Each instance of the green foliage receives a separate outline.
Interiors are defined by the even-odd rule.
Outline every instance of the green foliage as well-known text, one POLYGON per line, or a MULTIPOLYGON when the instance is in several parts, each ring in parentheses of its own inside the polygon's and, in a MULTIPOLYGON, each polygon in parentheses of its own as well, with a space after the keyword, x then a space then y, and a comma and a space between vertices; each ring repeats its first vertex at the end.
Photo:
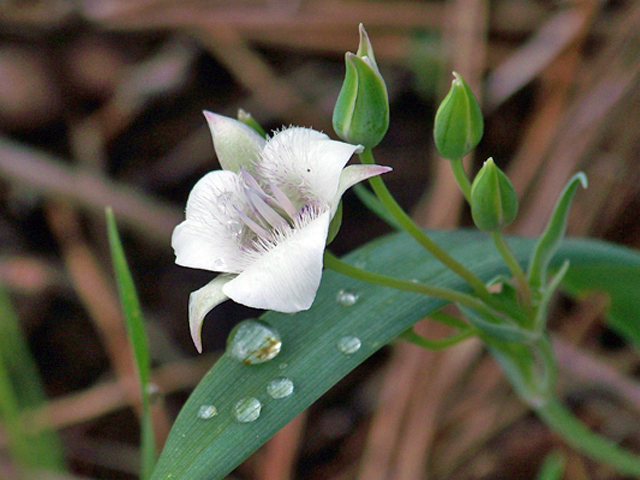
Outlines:
POLYGON ((124 315, 129 339, 133 349, 141 392, 142 415, 141 424, 141 443, 142 457, 141 478, 144 480, 150 477, 156 459, 156 455, 148 389, 150 376, 150 363, 147 337, 140 305, 135 287, 118 233, 113 211, 107 207, 106 214, 108 234, 114 270, 116 278, 120 300, 124 315))
POLYGON ((4 428, 10 450, 20 470, 47 470, 64 471, 64 458, 57 434, 52 431, 43 431, 30 433, 25 422, 24 414, 30 409, 41 407, 45 400, 44 390, 38 371, 20 327, 18 318, 13 308, 8 294, 0 283, 0 423, 4 428))
POLYGON ((528 278, 532 289, 534 290, 538 289, 546 284, 547 268, 549 262, 559 247, 564 237, 566 229, 566 222, 572 200, 579 184, 586 188, 587 186, 587 179, 584 173, 580 172, 573 176, 565 187, 556 204, 545 230, 538 240, 530 261, 528 278))
MULTIPOLYGON (((436 298, 363 283, 327 270, 313 307, 308 311, 290 315, 269 312, 261 318, 278 330, 282 339, 282 350, 275 359, 261 365, 244 365, 225 354, 200 383, 178 417, 152 479, 172 479, 209 480, 222 478, 277 431, 374 352, 406 330, 419 319, 439 309, 445 302, 436 298), (254 422, 238 423, 231 415, 235 404, 246 397, 254 397, 262 403, 261 415, 254 422), (286 377, 294 383, 294 393, 283 399, 270 398, 265 385, 278 377, 286 377), (345 335, 359 338, 362 346, 349 356, 339 351, 337 344, 345 335), (349 307, 335 300, 340 291, 352 291, 358 300, 349 307), (214 405, 219 414, 208 419, 197 417, 201 407, 214 405)), ((640 294, 630 299, 617 285, 640 277, 640 256, 628 250, 589 240, 571 240, 564 243, 550 262, 551 268, 559 268, 565 258, 570 259, 572 267, 565 278, 575 293, 591 288, 602 288, 609 292, 614 306, 621 300, 635 304, 629 311, 640 311, 640 294), (602 277, 612 266, 619 280, 611 290, 602 277)), ((345 258, 347 262, 390 275, 468 292, 466 284, 436 261, 405 233, 388 236, 362 247, 345 258)), ((485 281, 507 272, 502 257, 494 250, 490 239, 477 231, 433 232, 433 239, 485 281)), ((521 261, 529 258, 535 240, 512 238, 511 243, 515 257, 521 261)), ((640 333, 637 316, 620 318, 616 321, 627 325, 623 331, 640 333)))

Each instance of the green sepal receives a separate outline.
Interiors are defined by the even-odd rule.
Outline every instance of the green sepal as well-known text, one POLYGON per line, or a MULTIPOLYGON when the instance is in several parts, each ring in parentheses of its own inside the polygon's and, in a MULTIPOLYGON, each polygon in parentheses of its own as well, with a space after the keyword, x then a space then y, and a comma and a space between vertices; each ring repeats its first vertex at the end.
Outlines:
POLYGON ((251 114, 240 108, 238 111, 237 118, 239 121, 250 127, 254 130, 264 138, 268 137, 267 136, 266 132, 263 127, 259 124, 251 114))
POLYGON ((461 158, 477 146, 483 135, 484 124, 481 109, 475 97, 466 83, 458 73, 453 71, 454 79, 450 90, 441 103, 436 113, 434 125, 434 140, 440 155, 447 159, 456 160, 461 158))
POLYGON ((561 194, 555 206, 546 228, 537 242, 529 263, 528 281, 531 287, 534 292, 538 291, 546 283, 547 269, 551 259, 559 247, 564 237, 566 230, 566 222, 571 203, 579 184, 581 184, 583 188, 587 188, 587 178, 584 173, 580 172, 572 177, 561 194))
POLYGON ((328 231, 326 245, 328 245, 334 240, 338 233, 341 226, 343 213, 343 205, 341 200, 338 205, 336 212, 330 223, 328 231))
POLYGON ((518 210, 518 199, 514 187, 506 175, 495 164, 491 157, 484 164, 474 179, 471 189, 470 199, 472 218, 478 228, 486 232, 496 232, 508 225, 516 218, 518 210))

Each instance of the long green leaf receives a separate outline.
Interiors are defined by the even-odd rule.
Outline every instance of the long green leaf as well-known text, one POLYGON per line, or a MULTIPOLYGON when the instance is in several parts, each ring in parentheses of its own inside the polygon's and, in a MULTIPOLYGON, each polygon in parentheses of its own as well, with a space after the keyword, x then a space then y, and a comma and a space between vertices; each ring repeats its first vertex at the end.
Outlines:
POLYGON ((132 346, 136 363, 141 391, 142 414, 141 423, 141 443, 142 459, 141 478, 145 480, 150 477, 156 460, 156 455, 148 389, 150 374, 150 361, 147 337, 140 305, 135 287, 118 233, 116 224, 112 209, 107 207, 106 214, 108 235, 114 269, 121 303, 127 327, 128 336, 132 346))
MULTIPOLYGON (((439 309, 444 302, 437 299, 362 283, 329 271, 325 274, 315 302, 309 311, 288 315, 269 312, 261 318, 278 330, 282 339, 282 350, 275 359, 261 365, 245 365, 225 354, 204 378, 189 399, 176 421, 152 478, 156 480, 163 479, 213 480, 222 478, 278 430, 368 357, 421 318, 439 309), (233 411, 235 404, 246 397, 254 397, 262 403, 260 415, 254 422, 240 423, 234 420, 233 411), (294 391, 289 397, 272 399, 265 388, 269 382, 282 376, 293 381, 294 391), (342 354, 337 345, 347 335, 360 339, 361 347, 350 355, 342 354), (346 290, 359 299, 350 307, 336 300, 346 290), (218 415, 199 418, 198 414, 203 406, 215 407, 218 415)), ((435 261, 406 234, 394 234, 370 243, 347 256, 346 261, 367 269, 406 279, 416 279, 430 284, 468 291, 463 281, 435 261)), ((566 279, 577 282, 585 269, 597 278, 599 287, 609 287, 602 279, 611 264, 621 267, 615 272, 621 280, 640 276, 640 256, 628 250, 593 241, 579 240, 565 242, 552 262, 558 268, 564 258, 569 258, 572 267, 566 279)), ((489 238, 477 231, 433 232, 432 238, 483 279, 488 280, 508 271, 489 238)), ((516 257, 520 262, 529 258, 534 240, 515 238, 509 241, 516 257)), ((638 325, 625 326, 626 330, 638 332, 638 325)), ((640 294, 634 300, 640 312, 640 294)), ((629 321, 620 316, 615 325, 629 321)), ((613 292, 614 296, 623 292, 619 289, 613 292)), ((577 291, 585 285, 575 285, 577 291)))
POLYGON ((64 470, 64 458, 57 434, 52 431, 44 431, 31 434, 24 424, 22 414, 28 409, 40 407, 45 401, 44 389, 37 368, 21 330, 18 319, 7 293, 2 285, 0 285, 0 422, 5 428, 10 450, 18 465, 26 469, 64 470))

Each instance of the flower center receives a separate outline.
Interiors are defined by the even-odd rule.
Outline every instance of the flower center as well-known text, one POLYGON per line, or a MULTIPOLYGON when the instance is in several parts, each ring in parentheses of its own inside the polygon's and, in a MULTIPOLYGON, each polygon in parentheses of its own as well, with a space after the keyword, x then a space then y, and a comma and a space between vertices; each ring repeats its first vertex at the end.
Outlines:
POLYGON ((244 193, 250 212, 246 213, 238 207, 234 207, 239 218, 246 226, 260 238, 274 243, 276 239, 272 232, 294 227, 294 221, 299 211, 287 196, 273 183, 269 182, 270 195, 266 193, 253 176, 241 168, 240 173, 245 183, 244 193))

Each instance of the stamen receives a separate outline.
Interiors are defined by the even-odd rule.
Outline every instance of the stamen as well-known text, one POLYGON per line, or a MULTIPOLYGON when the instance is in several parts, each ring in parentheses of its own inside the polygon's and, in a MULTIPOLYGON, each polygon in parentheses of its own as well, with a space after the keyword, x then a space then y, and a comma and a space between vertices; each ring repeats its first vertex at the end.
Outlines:
POLYGON ((242 211, 238 207, 234 206, 235 211, 243 222, 259 237, 272 241, 273 241, 273 237, 270 232, 259 225, 251 219, 242 211))
POLYGON ((248 173, 245 169, 241 167, 240 169, 240 173, 247 186, 248 187, 258 193, 260 197, 264 199, 268 198, 268 195, 263 191, 261 187, 252 175, 248 173))
POLYGON ((277 201, 277 206, 279 207, 293 220, 298 211, 294 205, 282 191, 270 181, 269 184, 271 191, 275 197, 277 201))
POLYGON ((284 218, 281 216, 263 200, 259 196, 259 195, 252 190, 248 189, 246 192, 247 199, 249 202, 270 225, 274 228, 282 228, 288 225, 284 218))

